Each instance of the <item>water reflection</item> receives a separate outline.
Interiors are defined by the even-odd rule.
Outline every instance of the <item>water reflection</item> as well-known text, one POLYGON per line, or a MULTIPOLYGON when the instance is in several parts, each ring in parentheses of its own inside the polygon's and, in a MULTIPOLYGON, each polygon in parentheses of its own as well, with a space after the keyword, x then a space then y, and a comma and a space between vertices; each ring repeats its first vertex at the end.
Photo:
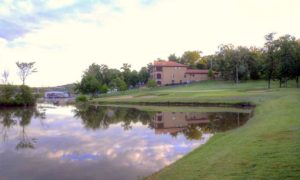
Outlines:
POLYGON ((227 112, 217 112, 219 113, 212 112, 208 113, 198 112, 159 112, 161 113, 156 113, 152 120, 151 125, 155 128, 155 132, 158 134, 164 133, 168 133, 175 136, 180 132, 184 132, 185 135, 190 139, 194 137, 198 140, 200 135, 199 129, 201 129, 203 133, 212 133, 224 131, 236 128, 243 125, 250 117, 251 113, 227 112))
POLYGON ((77 106, 77 109, 74 110, 75 116, 81 118, 86 128, 94 129, 95 130, 99 128, 103 129, 107 129, 108 128, 110 124, 114 124, 121 123, 121 126, 125 129, 123 130, 128 130, 132 128, 132 124, 139 122, 145 125, 149 124, 151 118, 154 114, 153 112, 143 111, 133 108, 120 108, 116 107, 94 106, 77 106))
POLYGON ((115 124, 120 123, 124 130, 128 130, 132 128, 132 124, 139 122, 147 126, 152 129, 154 129, 156 134, 168 134, 175 137, 180 133, 184 134, 187 139, 201 139, 203 133, 212 133, 225 131, 233 129, 243 125, 250 117, 252 113, 228 112, 211 112, 207 113, 199 112, 166 112, 144 111, 139 110, 135 108, 100 106, 85 106, 81 107, 79 105, 75 111, 75 117, 81 118, 86 128, 89 128, 95 130, 99 128, 102 129, 107 129, 110 124, 115 124))
POLYGON ((40 104, 37 108, 19 109, 0 109, 0 127, 2 139, 0 143, 0 179, 137 179, 148 175, 168 165, 208 140, 214 132, 229 130, 245 123, 250 113, 226 113, 172 112, 144 111, 133 108, 101 107, 85 106, 81 107, 67 106, 57 106, 46 104, 40 104))
POLYGON ((36 141, 36 138, 32 138, 27 135, 26 131, 26 127, 30 124, 31 120, 34 116, 35 118, 39 117, 41 119, 45 119, 45 112, 41 112, 39 111, 35 108, 12 108, 14 109, 8 108, 10 109, 0 110, 0 123, 2 126, 1 130, 3 142, 7 141, 8 139, 8 131, 16 125, 19 125, 21 128, 18 133, 19 135, 19 140, 15 147, 17 150, 29 148, 30 149, 34 149, 36 141))

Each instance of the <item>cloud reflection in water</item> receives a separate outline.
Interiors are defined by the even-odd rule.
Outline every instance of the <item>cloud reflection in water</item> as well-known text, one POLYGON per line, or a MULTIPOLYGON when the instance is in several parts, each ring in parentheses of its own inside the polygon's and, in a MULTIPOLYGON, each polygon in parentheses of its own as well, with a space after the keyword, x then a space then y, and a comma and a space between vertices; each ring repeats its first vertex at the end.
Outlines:
POLYGON ((100 109, 94 109, 89 107, 77 108, 69 106, 41 108, 46 110, 44 116, 22 110, 8 112, 0 110, 0 120, 2 128, 8 138, 0 144, 0 179, 38 179, 42 177, 46 179, 99 179, 99 177, 106 179, 135 179, 146 176, 158 170, 171 163, 205 142, 217 131, 239 126, 245 123, 250 114, 241 114, 237 116, 233 113, 214 114, 210 113, 190 113, 148 112, 130 108, 101 107, 100 109), (24 133, 29 140, 35 139, 34 148, 15 149, 16 145, 20 142, 20 136, 15 135, 24 133), (8 117, 16 123, 4 124, 8 117), (177 116, 171 119, 170 116, 177 116))

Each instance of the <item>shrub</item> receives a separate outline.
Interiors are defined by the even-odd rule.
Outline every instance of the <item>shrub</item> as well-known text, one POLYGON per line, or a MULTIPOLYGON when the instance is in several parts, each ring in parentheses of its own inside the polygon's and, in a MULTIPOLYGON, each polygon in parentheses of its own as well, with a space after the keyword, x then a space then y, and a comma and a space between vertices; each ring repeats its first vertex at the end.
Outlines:
POLYGON ((119 91, 124 91, 128 89, 128 87, 125 81, 119 78, 117 78, 113 80, 112 81, 110 84, 111 87, 119 89, 117 90, 119 91))
POLYGON ((22 105, 27 106, 34 105, 36 101, 36 100, 33 94, 32 93, 31 88, 25 85, 21 85, 19 88, 19 92, 17 94, 15 98, 15 100, 18 105, 22 105))
POLYGON ((33 94, 30 87, 29 87, 25 85, 20 86, 6 85, 2 85, 4 86, 0 86, 0 106, 30 106, 35 104, 36 102, 36 98, 33 94))
POLYGON ((105 83, 104 85, 100 86, 99 90, 100 90, 101 93, 107 93, 109 88, 108 87, 105 83))
POLYGON ((157 84, 155 80, 149 80, 147 83, 147 87, 152 88, 157 86, 157 84))
POLYGON ((1 88, 0 93, 1 93, 0 96, 1 99, 7 101, 5 100, 9 101, 13 99, 11 98, 14 98, 14 95, 16 91, 16 87, 12 85, 8 85, 10 84, 6 85, 5 85, 1 88))
POLYGON ((88 99, 86 95, 80 95, 76 97, 76 102, 86 102, 88 99))

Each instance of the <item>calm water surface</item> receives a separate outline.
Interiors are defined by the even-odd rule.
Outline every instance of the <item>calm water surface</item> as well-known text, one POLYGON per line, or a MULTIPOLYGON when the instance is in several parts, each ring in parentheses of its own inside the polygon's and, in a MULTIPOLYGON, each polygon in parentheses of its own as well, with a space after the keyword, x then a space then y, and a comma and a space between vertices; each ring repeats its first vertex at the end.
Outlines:
POLYGON ((56 106, 48 104, 39 104, 35 109, 0 109, 0 180, 31 179, 138 179, 151 174, 176 160, 207 141, 215 132, 225 131, 244 125, 251 115, 250 111, 241 113, 226 112, 214 113, 193 112, 151 111, 143 111, 133 108, 56 106))

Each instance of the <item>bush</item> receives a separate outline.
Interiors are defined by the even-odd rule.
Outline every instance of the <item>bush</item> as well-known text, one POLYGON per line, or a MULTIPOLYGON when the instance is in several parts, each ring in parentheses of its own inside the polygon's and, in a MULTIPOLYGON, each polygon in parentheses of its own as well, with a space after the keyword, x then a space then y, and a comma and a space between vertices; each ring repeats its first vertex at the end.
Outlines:
POLYGON ((31 88, 25 85, 21 85, 19 88, 19 92, 17 94, 15 98, 15 100, 18 105, 22 105, 27 106, 34 105, 36 101, 36 100, 33 94, 32 93, 31 88))
POLYGON ((7 84, 9 85, 5 85, 1 87, 0 91, 1 95, 0 93, 0 98, 4 101, 9 101, 13 99, 17 88, 15 86, 11 85, 7 84))
POLYGON ((119 89, 117 90, 119 91, 124 91, 128 89, 128 87, 125 81, 119 78, 117 78, 113 80, 112 81, 110 84, 111 87, 119 89))
POLYGON ((157 84, 155 80, 149 80, 147 83, 147 87, 152 88, 157 86, 157 84))
POLYGON ((86 102, 88 99, 86 95, 80 95, 76 97, 76 102, 86 102))
POLYGON ((99 91, 100 89, 100 93, 107 93, 109 88, 108 87, 105 83, 104 85, 100 86, 99 91))
POLYGON ((20 86, 6 85, 4 85, 0 87, 0 106, 30 106, 35 104, 36 103, 36 99, 33 94, 30 87, 24 85, 20 86))

